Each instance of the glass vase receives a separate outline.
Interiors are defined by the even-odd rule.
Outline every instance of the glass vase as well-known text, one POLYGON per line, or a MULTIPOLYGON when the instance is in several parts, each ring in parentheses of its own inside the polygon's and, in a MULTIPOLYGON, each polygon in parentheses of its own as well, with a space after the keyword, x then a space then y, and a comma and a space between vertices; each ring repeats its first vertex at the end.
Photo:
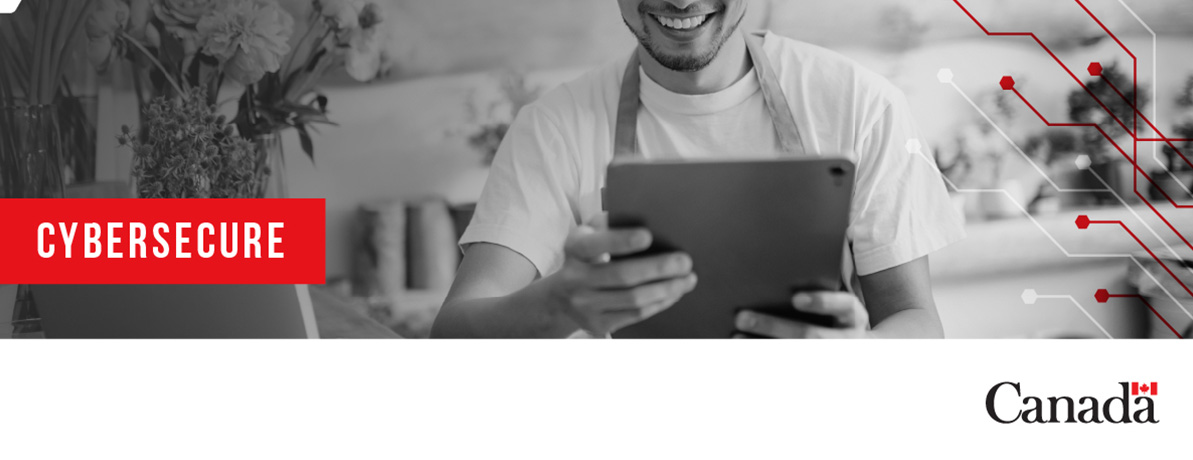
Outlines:
POLYGON ((265 167, 259 198, 289 198, 287 182, 284 152, 280 133, 276 132, 257 136, 255 142, 260 157, 265 167))
POLYGON ((12 338, 44 338, 40 315, 37 308, 32 286, 28 285, 18 285, 16 299, 11 320, 11 329, 10 333, 12 338))
MULTIPOLYGON (((59 120, 60 110, 56 105, 25 105, 19 101, 5 100, 0 102, 0 198, 60 198, 64 196, 66 151, 62 128, 59 120)), ((32 285, 19 285, 11 321, 11 336, 15 338, 34 338, 43 337, 41 319, 33 293, 32 285)))
POLYGON ((9 101, 0 103, 0 198, 61 198, 64 192, 65 180, 64 162, 66 158, 58 108, 53 105, 23 105, 9 101))

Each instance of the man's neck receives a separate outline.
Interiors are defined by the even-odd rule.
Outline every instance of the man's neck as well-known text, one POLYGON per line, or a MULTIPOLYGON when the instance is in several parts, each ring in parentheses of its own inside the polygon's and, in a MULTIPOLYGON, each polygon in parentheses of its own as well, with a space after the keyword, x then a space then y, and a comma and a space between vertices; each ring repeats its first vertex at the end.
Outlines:
POLYGON ((666 89, 675 93, 693 95, 714 93, 727 88, 747 74, 752 67, 752 63, 749 58, 744 37, 740 32, 735 32, 723 45, 716 57, 705 68, 695 72, 680 72, 669 69, 660 64, 639 45, 638 51, 642 67, 648 76, 666 89))

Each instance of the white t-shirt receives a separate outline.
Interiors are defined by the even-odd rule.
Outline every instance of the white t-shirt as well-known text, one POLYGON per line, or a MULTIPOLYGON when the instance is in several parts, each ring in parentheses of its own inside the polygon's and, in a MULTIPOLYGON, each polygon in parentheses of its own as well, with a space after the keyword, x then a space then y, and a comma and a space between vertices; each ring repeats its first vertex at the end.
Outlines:
MULTIPOLYGON (((935 166, 906 148, 917 132, 903 94, 884 78, 829 50, 768 33, 762 46, 776 72, 808 154, 843 155, 858 166, 848 234, 857 275, 867 275, 913 261, 964 237, 964 229, 935 166)), ((473 220, 460 241, 463 246, 480 241, 504 246, 525 256, 544 277, 558 270, 564 261, 563 247, 570 230, 601 213, 601 190, 605 182, 606 168, 613 158, 614 131, 621 81, 629 56, 554 89, 520 111, 498 151, 473 220)), ((683 95, 670 92, 641 72, 641 104, 638 120, 638 151, 646 158, 750 158, 780 156, 777 135, 753 71, 731 86, 711 95, 683 95)))

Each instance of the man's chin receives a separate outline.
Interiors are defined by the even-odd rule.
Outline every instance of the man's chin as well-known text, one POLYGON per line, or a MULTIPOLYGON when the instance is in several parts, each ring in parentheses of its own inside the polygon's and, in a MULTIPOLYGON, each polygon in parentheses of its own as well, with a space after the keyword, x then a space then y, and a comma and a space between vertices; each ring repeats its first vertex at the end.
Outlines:
POLYGON ((711 62, 714 54, 709 52, 701 53, 665 53, 652 51, 648 49, 652 57, 664 67, 676 72, 696 72, 701 70, 708 66, 711 62))

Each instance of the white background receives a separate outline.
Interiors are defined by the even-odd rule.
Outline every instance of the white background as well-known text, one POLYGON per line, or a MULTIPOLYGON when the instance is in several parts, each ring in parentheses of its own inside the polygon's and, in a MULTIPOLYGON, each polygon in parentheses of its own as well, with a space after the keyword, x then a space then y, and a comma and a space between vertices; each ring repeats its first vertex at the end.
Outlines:
POLYGON ((1193 404, 1187 347, 1180 341, 899 341, 895 342, 727 341, 439 341, 8 341, 0 343, 1 449, 4 458, 552 458, 1079 458, 1134 458, 1188 453, 1193 404), (1025 395, 1116 396, 1119 381, 1158 381, 1157 425, 1000 425, 988 418, 983 400, 991 385, 1006 380, 1022 382, 1025 395))

